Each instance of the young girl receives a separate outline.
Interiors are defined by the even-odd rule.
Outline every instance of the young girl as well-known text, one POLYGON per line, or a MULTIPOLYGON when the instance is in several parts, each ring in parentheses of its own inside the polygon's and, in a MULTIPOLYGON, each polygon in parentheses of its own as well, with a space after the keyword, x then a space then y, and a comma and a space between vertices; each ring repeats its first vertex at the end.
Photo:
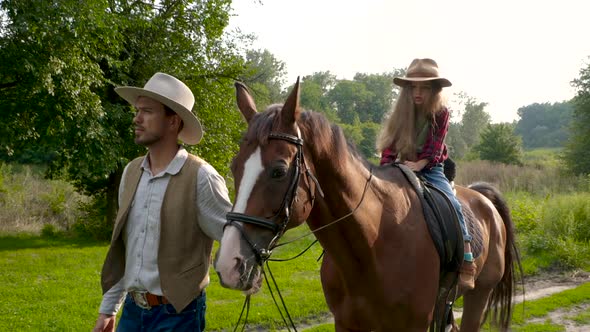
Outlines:
POLYGON ((444 142, 449 127, 449 112, 444 104, 441 95, 442 88, 451 86, 451 82, 445 78, 439 76, 438 67, 435 61, 431 59, 414 59, 407 70, 406 77, 394 77, 394 83, 402 88, 393 111, 386 120, 377 141, 377 148, 381 153, 381 164, 393 163, 397 160, 424 177, 428 181, 446 194, 450 199, 457 211, 464 238, 464 262, 460 270, 460 285, 467 289, 474 289, 474 282, 475 267, 470 245, 471 237, 466 227, 461 207, 449 182, 444 175, 443 163, 448 157, 447 148, 444 142))

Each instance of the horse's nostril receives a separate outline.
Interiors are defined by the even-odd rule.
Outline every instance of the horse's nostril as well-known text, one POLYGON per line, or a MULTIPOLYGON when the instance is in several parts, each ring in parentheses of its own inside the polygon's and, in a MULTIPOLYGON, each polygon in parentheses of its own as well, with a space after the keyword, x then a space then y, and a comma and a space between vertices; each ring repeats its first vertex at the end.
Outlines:
POLYGON ((239 258, 235 258, 235 264, 234 269, 241 275, 244 273, 245 269, 245 264, 243 264, 243 259, 239 258))

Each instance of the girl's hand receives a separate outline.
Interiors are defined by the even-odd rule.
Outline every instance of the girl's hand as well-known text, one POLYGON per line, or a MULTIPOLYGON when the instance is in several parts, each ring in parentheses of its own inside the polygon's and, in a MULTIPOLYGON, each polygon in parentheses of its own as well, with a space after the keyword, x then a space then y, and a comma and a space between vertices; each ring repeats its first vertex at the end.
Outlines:
POLYGON ((428 161, 427 159, 423 159, 416 162, 408 161, 404 161, 403 164, 410 168, 412 171, 417 172, 421 171, 428 163, 428 161))

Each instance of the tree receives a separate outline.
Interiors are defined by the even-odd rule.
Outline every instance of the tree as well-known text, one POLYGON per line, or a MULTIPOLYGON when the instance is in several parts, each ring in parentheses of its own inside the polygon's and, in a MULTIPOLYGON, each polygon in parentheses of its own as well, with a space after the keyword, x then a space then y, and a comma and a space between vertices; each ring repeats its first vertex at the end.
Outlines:
POLYGON ((286 71, 285 63, 279 60, 269 51, 265 50, 247 50, 246 55, 245 72, 240 76, 240 80, 248 86, 261 109, 273 103, 277 103, 282 102, 282 87, 285 81, 286 71))
POLYGON ((452 158, 461 159, 466 155, 469 150, 461 133, 461 123, 449 122, 449 128, 447 136, 445 141, 449 149, 449 153, 452 158))
POLYGON ((371 92, 367 91, 366 87, 361 83, 348 80, 339 80, 334 87, 328 94, 329 100, 336 105, 338 115, 342 122, 348 124, 353 124, 357 119, 360 120, 358 109, 358 105, 364 105, 368 99, 372 96, 371 92))
POLYGON ((375 142, 381 126, 379 124, 372 122, 366 122, 361 124, 362 135, 362 139, 358 145, 359 150, 364 157, 368 159, 377 157, 377 152, 375 146, 375 142))
POLYGON ((393 90, 393 73, 371 74, 357 73, 354 77, 353 81, 363 84, 366 90, 369 94, 365 100, 357 106, 356 110, 359 115, 361 122, 369 122, 382 123, 384 116, 391 108, 392 102, 398 96, 398 90, 393 90))
POLYGON ((477 102, 475 99, 468 97, 462 117, 460 131, 462 137, 467 147, 471 148, 478 144, 480 139, 480 135, 482 131, 491 121, 491 117, 484 109, 487 103, 483 102, 477 102))
POLYGON ((473 149, 479 153, 480 159, 509 164, 522 164, 522 142, 520 137, 515 135, 514 132, 513 126, 507 123, 501 123, 497 124, 488 124, 481 133, 481 138, 479 143, 473 149))
POLYGON ((9 155, 30 144, 56 153, 47 170, 50 177, 64 176, 80 190, 88 194, 106 197, 109 216, 113 216, 116 205, 116 188, 124 165, 131 159, 144 153, 144 149, 132 143, 132 113, 128 104, 114 93, 113 87, 119 85, 142 86, 156 71, 163 71, 176 76, 187 83, 195 95, 196 103, 194 107, 206 131, 204 142, 194 149, 225 174, 239 134, 236 123, 241 123, 236 112, 231 111, 235 105, 232 84, 243 68, 243 60, 239 55, 238 43, 246 37, 238 35, 226 35, 223 31, 229 20, 230 2, 225 0, 199 1, 180 0, 176 1, 73 0, 51 1, 25 0, 7 0, 0 3, 5 18, 0 35, 0 110, 3 120, 0 126, 0 148, 9 155))
POLYGON ((316 72, 310 75, 307 75, 302 78, 302 82, 312 82, 318 85, 321 89, 322 96, 326 94, 332 89, 333 89, 337 82, 336 76, 328 71, 324 72, 316 72))
POLYGON ((590 154, 588 151, 588 144, 590 140, 590 65, 580 70, 580 77, 574 80, 573 85, 577 88, 577 93, 573 100, 574 109, 572 118, 571 131, 571 135, 567 143, 564 153, 564 158, 568 169, 575 174, 590 174, 590 154))
POLYGON ((324 88, 314 80, 305 77, 300 87, 301 91, 300 102, 302 107, 305 109, 323 113, 329 120, 335 123, 340 122, 336 110, 332 107, 324 88))
POLYGON ((567 139, 569 134, 569 127, 572 117, 573 108, 570 102, 563 102, 551 104, 547 103, 542 104, 536 103, 522 107, 518 109, 518 114, 520 118, 515 129, 516 134, 522 136, 524 148, 553 147, 562 147, 567 139))

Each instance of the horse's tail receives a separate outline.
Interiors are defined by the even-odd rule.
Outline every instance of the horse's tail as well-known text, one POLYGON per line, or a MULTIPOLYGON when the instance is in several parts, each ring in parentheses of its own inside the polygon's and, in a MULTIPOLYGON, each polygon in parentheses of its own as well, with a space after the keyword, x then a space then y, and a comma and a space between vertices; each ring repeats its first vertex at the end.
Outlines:
POLYGON ((500 282, 494 289, 488 301, 485 316, 487 317, 490 309, 492 309, 492 321, 498 324, 502 331, 508 330, 510 324, 512 312, 512 297, 516 285, 515 268, 518 268, 521 277, 523 273, 522 267, 518 250, 516 246, 514 224, 512 220, 510 211, 504 198, 500 191, 490 184, 486 183, 476 183, 469 186, 469 188, 482 194, 490 200, 493 204, 502 218, 505 226, 506 232, 505 266, 504 273, 500 282))

